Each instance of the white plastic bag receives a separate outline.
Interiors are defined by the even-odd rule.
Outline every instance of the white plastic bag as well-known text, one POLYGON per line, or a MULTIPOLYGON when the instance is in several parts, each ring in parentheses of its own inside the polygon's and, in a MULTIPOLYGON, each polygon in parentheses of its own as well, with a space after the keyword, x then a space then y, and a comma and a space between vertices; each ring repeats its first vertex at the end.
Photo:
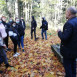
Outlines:
POLYGON ((18 35, 15 33, 13 33, 14 38, 16 36, 18 35))
POLYGON ((9 36, 13 36, 14 35, 13 31, 9 31, 8 35, 9 33, 9 36))

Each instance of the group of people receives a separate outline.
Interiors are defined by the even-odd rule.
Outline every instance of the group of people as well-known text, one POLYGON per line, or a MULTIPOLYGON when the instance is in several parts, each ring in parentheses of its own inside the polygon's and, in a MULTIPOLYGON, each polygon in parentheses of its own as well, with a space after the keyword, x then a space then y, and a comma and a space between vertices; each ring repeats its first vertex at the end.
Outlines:
MULTIPOLYGON (((6 21, 6 17, 4 16, 3 15, 0 19, 0 56, 3 60, 5 64, 6 68, 11 67, 13 66, 9 65, 6 53, 8 51, 10 51, 9 47, 8 49, 9 36, 14 46, 14 53, 13 57, 16 57, 21 54, 17 53, 17 44, 19 48, 20 51, 22 46, 22 50, 24 53, 24 37, 26 26, 23 18, 21 16, 21 19, 17 18, 16 17, 15 21, 11 18, 10 17, 8 24, 6 21)), ((2 72, 1 70, 0 73, 2 72)))
MULTIPOLYGON (((44 39, 44 35, 42 34, 45 34, 45 38, 47 41, 47 33, 48 27, 48 23, 45 18, 46 17, 42 17, 42 26, 39 28, 42 29, 41 33, 42 39, 44 39)), ((36 31, 37 23, 34 17, 35 16, 32 16, 31 27, 31 39, 33 39, 33 33, 34 31, 35 42, 37 38, 36 37, 36 31)))
MULTIPOLYGON (((8 62, 8 61, 7 57, 6 52, 12 50, 8 48, 9 36, 14 46, 14 53, 13 57, 18 57, 16 56, 20 55, 17 51, 17 47, 18 45, 20 52, 21 50, 21 46, 22 48, 23 53, 24 51, 24 38, 26 26, 25 22, 22 16, 21 19, 17 18, 15 18, 15 22, 12 18, 10 18, 8 24, 6 21, 6 17, 4 16, 3 15, 0 19, 0 58, 1 56, 5 64, 6 68, 11 67, 8 62)), ((42 39, 44 39, 43 33, 45 33, 45 38, 47 41, 47 35, 46 31, 48 30, 48 24, 44 17, 42 19, 42 26, 39 28, 42 29, 42 34, 41 32, 42 36, 42 39)), ((31 39, 33 39, 33 33, 34 31, 35 40, 35 42, 37 38, 36 37, 36 31, 37 23, 34 17, 35 16, 32 16, 31 27, 31 39)))
MULTIPOLYGON (((63 64, 65 69, 65 73, 66 73, 65 77, 76 77, 76 66, 77 50, 77 19, 76 15, 77 11, 75 7, 71 6, 73 7, 69 7, 66 11, 66 17, 67 21, 64 26, 63 29, 63 30, 62 32, 59 28, 57 32, 59 33, 58 34, 58 35, 61 40, 60 50, 61 54, 63 57, 63 64)), ((10 37, 14 45, 14 55, 13 55, 14 57, 20 54, 18 53, 17 52, 17 44, 18 46, 21 51, 21 47, 22 46, 22 50, 24 53, 24 41, 25 27, 26 29, 25 23, 22 17, 21 19, 17 18, 16 18, 14 22, 12 18, 11 17, 8 23, 6 23, 6 17, 2 16, 2 18, 0 20, 0 54, 2 57, 4 61, 6 68, 11 67, 8 62, 5 50, 4 51, 5 46, 8 51, 8 37, 10 37), (5 41, 5 45, 4 43, 5 41), (21 45, 20 47, 20 43, 21 45)), ((42 34, 42 39, 44 39, 43 33, 45 34, 45 38, 47 41, 47 32, 46 32, 48 29, 48 23, 44 17, 42 19, 42 26, 39 28, 42 29, 41 36, 42 34)), ((32 16, 31 27, 31 39, 33 39, 33 33, 34 31, 35 40, 36 42, 36 31, 37 23, 34 17, 35 16, 32 16)))
POLYGON ((21 19, 17 18, 15 18, 15 22, 12 18, 10 18, 8 23, 6 22, 6 18, 7 17, 3 16, 2 17, 0 20, 1 24, 3 24, 5 28, 7 35, 7 36, 8 37, 4 38, 4 42, 5 42, 7 48, 5 49, 8 50, 9 50, 8 45, 8 38, 10 37, 14 45, 14 56, 18 56, 15 54, 19 54, 17 52, 17 44, 19 48, 20 49, 20 51, 22 46, 22 51, 24 52, 24 40, 25 28, 26 28, 25 23, 23 18, 21 16, 21 19), (21 45, 21 46, 20 46, 20 45, 21 45))

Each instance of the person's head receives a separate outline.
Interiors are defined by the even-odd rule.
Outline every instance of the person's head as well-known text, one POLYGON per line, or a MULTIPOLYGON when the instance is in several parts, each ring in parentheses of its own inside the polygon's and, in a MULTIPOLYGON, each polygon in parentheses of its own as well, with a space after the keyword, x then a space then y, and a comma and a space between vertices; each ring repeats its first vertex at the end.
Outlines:
POLYGON ((42 20, 45 21, 45 17, 42 17, 42 20))
POLYGON ((16 22, 18 25, 20 21, 19 18, 16 18, 16 22))
POLYGON ((12 26, 15 27, 16 26, 16 22, 13 22, 12 26))
POLYGON ((34 20, 34 16, 32 16, 32 20, 34 20))
POLYGON ((2 16, 1 20, 2 18, 2 21, 6 22, 6 17, 4 16, 2 16))
POLYGON ((69 19, 76 16, 77 11, 75 7, 73 6, 69 7, 66 11, 66 19, 69 19))
POLYGON ((13 19, 11 18, 8 20, 11 22, 13 22, 13 19))
POLYGON ((21 16, 21 20, 24 20, 23 16, 22 18, 21 16))

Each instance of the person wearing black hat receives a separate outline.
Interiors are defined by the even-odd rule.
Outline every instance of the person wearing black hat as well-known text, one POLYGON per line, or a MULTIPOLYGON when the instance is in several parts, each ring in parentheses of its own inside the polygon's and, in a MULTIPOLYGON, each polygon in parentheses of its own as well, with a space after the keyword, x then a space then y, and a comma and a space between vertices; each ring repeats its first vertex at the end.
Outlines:
POLYGON ((33 39, 33 33, 34 31, 35 42, 36 40, 36 30, 37 24, 35 19, 33 15, 32 17, 31 26, 31 39, 33 39))

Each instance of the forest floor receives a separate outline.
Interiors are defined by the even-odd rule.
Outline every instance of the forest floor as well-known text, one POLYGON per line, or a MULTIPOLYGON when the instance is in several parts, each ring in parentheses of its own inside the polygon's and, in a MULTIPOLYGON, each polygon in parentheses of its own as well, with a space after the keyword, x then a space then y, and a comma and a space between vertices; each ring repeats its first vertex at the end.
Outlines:
POLYGON ((28 30, 30 29, 26 30, 26 33, 24 41, 25 52, 19 51, 19 50, 17 51, 21 54, 17 57, 13 57, 13 49, 13 45, 11 41, 9 43, 9 48, 11 48, 12 50, 7 52, 7 56, 9 60, 8 59, 9 63, 10 64, 14 66, 14 67, 6 69, 4 66, 4 63, 0 65, 0 70, 2 70, 5 72, 2 74, 0 74, 0 77, 64 77, 64 70, 63 66, 59 61, 54 55, 54 54, 51 49, 51 45, 58 43, 60 43, 60 39, 58 37, 56 32, 52 31, 48 31, 48 40, 42 40, 41 37, 41 30, 38 29, 36 33, 37 33, 38 40, 37 41, 31 40, 30 35, 30 30, 28 30))

